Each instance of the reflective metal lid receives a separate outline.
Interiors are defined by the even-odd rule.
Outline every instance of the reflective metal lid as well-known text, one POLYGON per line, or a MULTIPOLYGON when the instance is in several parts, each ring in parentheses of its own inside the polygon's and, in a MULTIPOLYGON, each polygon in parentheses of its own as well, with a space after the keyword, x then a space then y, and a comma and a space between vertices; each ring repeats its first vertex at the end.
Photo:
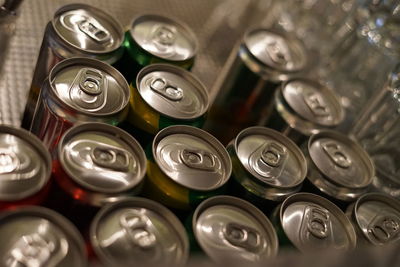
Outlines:
POLYGON ((138 185, 143 179, 146 172, 146 157, 142 148, 134 138, 124 131, 116 127, 100 123, 86 123, 74 127, 67 131, 60 140, 58 150, 58 156, 63 169, 75 182, 88 189, 96 192, 109 193, 116 193, 126 191, 138 185))
POLYGON ((375 193, 370 193, 364 195, 358 199, 354 208, 354 216, 358 226, 361 230, 364 236, 374 245, 381 245, 388 244, 400 241, 400 201, 392 197, 386 195, 375 193))
POLYGON ((119 113, 126 108, 129 101, 130 93, 129 87, 123 76, 115 69, 109 65, 98 60, 86 58, 71 58, 58 63, 52 70, 49 75, 49 79, 52 93, 58 98, 61 103, 66 105, 71 108, 76 112, 82 113, 91 116, 102 117, 119 113))
POLYGON ((325 249, 334 249, 347 251, 356 247, 356 234, 351 223, 342 211, 334 204, 322 197, 313 194, 305 193, 298 193, 288 197, 282 204, 280 208, 280 221, 284 232, 289 239, 296 248, 303 252, 308 252, 325 249))
POLYGON ((101 10, 91 6, 83 4, 70 4, 63 7, 56 11, 52 23, 53 27, 60 38, 64 40, 67 44, 85 52, 100 54, 109 53, 119 48, 123 42, 124 34, 122 26, 108 14, 101 10))
POLYGON ((306 176, 307 172, 307 165, 305 157, 297 145, 283 134, 271 129, 263 127, 249 127, 240 132, 234 141, 235 152, 241 163, 247 171, 261 182, 274 187, 285 189, 297 187, 302 183, 306 176))
POLYGON ((0 247, 0 266, 29 266, 42 267, 49 266, 66 267, 75 266, 73 267, 87 266, 87 262, 84 242, 77 229, 64 217, 53 211, 42 207, 35 206, 28 206, 8 212, 5 212, 0 215, 0 235, 2 241, 0 247))
POLYGON ((90 230, 90 240, 96 254, 105 266, 161 266, 161 264, 167 266, 180 266, 185 264, 188 258, 189 252, 189 242, 184 228, 180 222, 173 213, 163 206, 153 201, 142 198, 128 198, 124 200, 116 202, 101 209, 92 222, 90 230))
POLYGON ((16 128, 10 126, 0 125, 0 201, 13 201, 20 200, 33 195, 41 190, 47 184, 51 174, 51 157, 48 151, 37 137, 24 129, 16 128))
POLYGON ((266 216, 254 206, 247 202, 238 198, 227 196, 217 196, 205 200, 196 210, 193 216, 192 227, 195 237, 204 252, 212 259, 217 262, 223 262, 228 259, 233 262, 238 261, 245 261, 255 263, 263 262, 267 259, 277 254, 278 250, 278 240, 274 228, 266 216))
POLYGON ((203 84, 191 73, 181 68, 172 65, 162 64, 153 64, 141 70, 136 79, 136 87, 145 102, 158 112, 168 117, 176 119, 188 120, 197 118, 203 115, 207 111, 209 102, 208 98, 208 94, 203 84))
POLYGON ((224 185, 228 180, 231 174, 232 166, 228 153, 221 143, 214 137, 208 133, 195 127, 179 125, 180 126, 172 126, 165 128, 159 132, 153 140, 152 151, 155 160, 162 172, 175 182, 185 187, 195 190, 204 191, 208 191, 216 189, 224 185))
POLYGON ((196 55, 198 47, 198 42, 196 37, 192 30, 182 23, 160 15, 141 15, 133 20, 129 31, 133 39, 140 47, 156 57, 172 61, 183 61, 192 58, 196 55))

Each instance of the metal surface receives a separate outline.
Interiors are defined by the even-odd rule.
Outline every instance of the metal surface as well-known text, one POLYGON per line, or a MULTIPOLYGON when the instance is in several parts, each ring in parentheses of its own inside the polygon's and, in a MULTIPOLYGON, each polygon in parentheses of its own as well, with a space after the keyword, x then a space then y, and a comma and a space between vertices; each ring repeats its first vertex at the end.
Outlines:
POLYGON ((196 210, 193 216, 192 226, 195 237, 205 253, 213 260, 218 263, 224 262, 228 258, 233 261, 250 262, 253 264, 264 263, 267 259, 276 255, 278 250, 278 240, 274 228, 266 216, 254 206, 249 203, 238 198, 227 196, 219 196, 210 198, 203 202, 196 210))

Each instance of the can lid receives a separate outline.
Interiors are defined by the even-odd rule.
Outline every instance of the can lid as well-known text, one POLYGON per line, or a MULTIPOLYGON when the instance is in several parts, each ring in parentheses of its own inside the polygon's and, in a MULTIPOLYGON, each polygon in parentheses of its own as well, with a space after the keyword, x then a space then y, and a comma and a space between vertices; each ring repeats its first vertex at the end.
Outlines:
POLYGON ((282 85, 279 92, 283 97, 285 101, 296 114, 307 121, 320 126, 329 127, 337 126, 344 118, 344 111, 338 99, 333 92, 325 86, 315 81, 307 79, 296 78, 288 81, 282 85))
POLYGON ((278 251, 278 239, 275 231, 272 225, 266 216, 258 209, 248 202, 238 198, 227 196, 216 196, 203 201, 194 213, 192 224, 192 228, 197 241, 205 253, 216 262, 222 262, 228 259, 235 261, 245 261, 255 263, 263 262, 269 258, 276 255, 278 251))
POLYGON ((77 183, 85 188, 96 192, 107 193, 117 193, 126 191, 138 185, 144 178, 146 171, 146 157, 143 149, 134 138, 124 131, 116 127, 101 123, 84 123, 76 126, 70 129, 64 134, 59 143, 58 152, 58 156, 64 171, 77 183))
POLYGON ((119 48, 122 44, 124 36, 124 32, 122 26, 108 14, 97 8, 83 4, 69 4, 57 10, 52 21, 52 24, 58 36, 68 44, 78 49, 89 53, 102 54, 111 52, 119 48))
POLYGON ((190 126, 177 125, 165 128, 158 133, 154 139, 152 147, 152 152, 156 163, 164 174, 177 183, 190 189, 202 191, 210 191, 221 187, 227 182, 231 174, 232 166, 228 153, 221 143, 214 137, 208 133, 200 129, 190 126))
POLYGON ((374 245, 381 245, 388 244, 400 241, 400 201, 392 197, 382 194, 374 193, 370 193, 364 195, 358 199, 354 208, 354 213, 357 225, 361 230, 364 236, 374 245))
POLYGON ((240 132, 235 139, 234 145, 237 156, 244 167, 249 173, 263 183, 277 188, 288 189, 299 186, 305 178, 307 173, 307 165, 305 157, 297 145, 287 137, 277 131, 263 127, 249 127, 240 132))
POLYGON ((116 114, 125 109, 129 101, 130 93, 129 87, 125 79, 116 69, 105 63, 94 59, 84 58, 70 58, 58 63, 51 71, 48 78, 50 82, 52 92, 61 103, 66 105, 74 111, 91 116, 104 116, 116 114))
POLYGON ((305 193, 298 193, 290 196, 281 204, 280 211, 280 223, 286 235, 296 248, 303 252, 307 252, 323 249, 334 249, 347 251, 356 247, 356 234, 350 221, 338 207, 331 202, 324 198, 313 194, 305 193))
POLYGON ((283 74, 287 74, 297 72, 304 70, 308 63, 307 54, 306 50, 302 42, 294 36, 292 36, 287 33, 280 32, 269 29, 254 29, 247 32, 244 37, 244 45, 254 58, 262 64, 266 68, 272 71, 277 71, 283 74))
POLYGON ((51 156, 40 140, 34 135, 26 130, 10 126, 0 125, 0 201, 15 201, 23 199, 33 195, 38 192, 48 183, 51 173, 51 156))
POLYGON ((152 14, 145 14, 147 15, 142 15, 135 18, 132 23, 129 31, 134 41, 143 49, 154 56, 171 61, 183 61, 192 58, 196 55, 198 47, 198 41, 195 35, 191 29, 182 23, 164 16, 152 14))
POLYGON ((42 207, 34 206, 27 206, 13 211, 5 212, 0 215, 0 234, 2 238, 0 253, 0 266, 58 266, 62 267, 73 266, 80 267, 87 266, 87 262, 84 242, 77 229, 65 218, 59 214, 51 210, 42 207))
MULTIPOLYGON (((367 190, 368 186, 370 185, 375 174, 373 163, 367 153, 358 143, 346 136, 335 131, 324 131, 311 136, 308 142, 308 152, 313 163, 323 175, 323 179, 327 180, 335 185, 346 188, 355 190, 359 189, 363 189, 367 190)), ((308 178, 312 178, 310 174, 308 178)), ((352 195, 357 191, 353 191, 352 195)))
POLYGON ((103 207, 98 213, 92 222, 90 229, 90 240, 96 254, 104 264, 108 264, 108 266, 160 266, 161 264, 167 266, 182 266, 186 263, 189 253, 189 242, 184 227, 175 215, 165 207, 153 201, 147 199, 134 197, 136 198, 128 198, 103 207))
POLYGON ((207 92, 204 85, 191 73, 179 67, 165 64, 153 64, 142 69, 138 75, 136 81, 138 91, 145 102, 158 112, 168 117, 175 119, 189 120, 197 118, 205 114, 208 108, 209 101, 207 92))

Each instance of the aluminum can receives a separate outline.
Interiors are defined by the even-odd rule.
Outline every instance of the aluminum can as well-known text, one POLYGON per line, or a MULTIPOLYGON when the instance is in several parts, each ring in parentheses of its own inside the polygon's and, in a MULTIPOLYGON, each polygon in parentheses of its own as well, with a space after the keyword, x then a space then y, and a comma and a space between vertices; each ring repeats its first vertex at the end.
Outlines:
POLYGON ((129 87, 123 76, 115 69, 109 65, 97 60, 85 58, 71 58, 61 62, 54 67, 43 85, 39 101, 35 113, 31 131, 39 137, 50 150, 54 149, 63 133, 77 122, 101 122, 113 125, 116 125, 124 120, 127 114, 130 94, 129 87))
POLYGON ((219 264, 228 263, 235 263, 239 262, 243 263, 260 264, 264 263, 269 259, 277 254, 278 250, 278 238, 273 226, 267 217, 258 209, 248 202, 238 198, 229 196, 215 196, 204 201, 198 206, 193 215, 191 227, 196 241, 204 252, 210 259, 219 264))
POLYGON ((53 164, 53 177, 57 186, 54 190, 54 194, 52 200, 57 207, 55 208, 79 224, 84 225, 91 215, 98 211, 99 207, 122 198, 139 194, 142 188, 143 181, 146 171, 146 157, 144 151, 135 139, 127 133, 116 127, 100 123, 86 123, 73 127, 63 135, 58 146, 57 157, 53 164))
POLYGON ((91 6, 83 4, 71 4, 62 7, 56 11, 53 18, 46 26, 44 35, 28 96, 26 107, 22 119, 22 127, 28 130, 30 129, 35 109, 43 83, 53 67, 59 62, 65 59, 73 57, 85 57, 97 59, 110 64, 116 63, 122 55, 123 51, 122 45, 124 37, 124 32, 122 26, 108 14, 101 10, 91 6))
POLYGON ((232 176, 230 180, 230 193, 239 197, 244 198, 257 206, 263 210, 268 209, 282 201, 288 196, 299 191, 306 176, 307 172, 307 162, 300 148, 291 140, 277 131, 268 128, 255 126, 247 128, 240 132, 235 139, 228 144, 227 149, 232 161, 232 176))
POLYGON ((294 248, 305 253, 315 252, 325 250, 340 250, 344 252, 354 249, 357 241, 355 231, 351 223, 344 213, 335 205, 326 199, 317 195, 306 193, 297 193, 290 196, 274 210, 271 216, 271 220, 277 232, 281 249, 285 246, 288 248, 294 248))
POLYGON ((136 79, 136 86, 132 82, 130 86, 131 94, 129 112, 127 119, 129 123, 140 129, 154 136, 160 130, 168 126, 175 125, 189 125, 199 127, 203 125, 209 104, 208 95, 204 85, 191 73, 179 67, 165 64, 153 64, 141 70, 136 79))
POLYGON ((104 207, 98 212, 91 225, 90 230, 90 243, 101 266, 184 266, 189 256, 189 244, 187 235, 182 224, 174 214, 162 205, 148 199, 133 197, 110 204, 104 207))
POLYGON ((118 64, 119 68, 129 82, 133 82, 139 71, 144 67, 154 63, 166 63, 178 66, 190 70, 194 63, 198 48, 198 41, 193 31, 183 23, 171 18, 154 14, 144 14, 134 18, 128 30, 125 34, 125 37, 123 45, 125 50, 124 55, 118 64))
POLYGON ((222 194, 225 190, 225 186, 231 174, 232 166, 228 153, 220 142, 208 133, 200 129, 189 126, 178 125, 168 127, 160 131, 153 140, 151 154, 148 155, 147 178, 144 190, 144 195, 159 202, 169 207, 179 210, 188 210, 195 207, 203 200, 211 196, 222 194))
POLYGON ((308 142, 302 148, 308 164, 308 172, 306 181, 308 186, 307 190, 322 194, 340 206, 346 203, 354 201, 363 194, 369 192, 372 180, 375 175, 375 171, 373 163, 365 150, 355 141, 344 135, 334 131, 322 131, 319 133, 311 136, 308 142))
POLYGON ((218 86, 219 92, 210 110, 210 114, 205 125, 205 129, 218 138, 223 144, 227 144, 244 128, 255 125, 260 125, 260 120, 268 110, 273 99, 274 92, 281 82, 298 75, 308 67, 308 54, 302 42, 292 35, 270 29, 255 29, 247 32, 241 42, 232 53, 228 62, 230 69, 221 79, 218 86))
POLYGON ((299 144, 307 140, 310 135, 315 134, 325 129, 331 129, 336 127, 344 120, 344 110, 333 91, 317 82, 309 79, 295 78, 282 84, 276 92, 274 98, 274 103, 269 114, 265 116, 263 125, 277 130, 283 133, 299 144))
POLYGON ((38 205, 43 203, 47 197, 50 189, 51 161, 50 154, 38 138, 26 130, 3 125, 0 125, 0 211, 23 205, 38 205))
POLYGON ((43 207, 31 206, 27 206, 6 212, 0 214, 0 234, 2 238, 2 243, 0 251, 0 266, 32 266, 83 267, 87 266, 87 258, 84 241, 75 226, 64 217, 54 211, 43 207))
POLYGON ((346 214, 352 222, 358 238, 358 245, 363 246, 378 246, 399 243, 400 239, 400 201, 387 195, 378 193, 369 193, 363 195, 354 203, 347 208, 346 214))

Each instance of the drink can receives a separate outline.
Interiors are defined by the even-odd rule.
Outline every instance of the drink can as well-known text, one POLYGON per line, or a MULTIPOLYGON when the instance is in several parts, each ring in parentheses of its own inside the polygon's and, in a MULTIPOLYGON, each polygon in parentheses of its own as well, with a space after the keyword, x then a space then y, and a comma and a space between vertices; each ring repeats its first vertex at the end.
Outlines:
POLYGON ((31 131, 39 137, 50 150, 54 149, 63 133, 77 122, 101 122, 113 125, 116 125, 124 120, 128 111, 128 105, 130 93, 128 84, 122 75, 115 69, 109 65, 97 60, 85 58, 71 58, 61 62, 54 67, 43 85, 40 98, 35 113, 31 131))
POLYGON ((238 198, 229 196, 215 196, 204 201, 198 206, 194 213, 191 228, 196 241, 207 256, 217 263, 235 263, 239 262, 243 263, 260 264, 264 263, 269 259, 277 255, 278 249, 278 238, 273 226, 267 217, 258 209, 248 202, 238 198))
POLYGON ((196 206, 203 200, 211 196, 222 194, 225 190, 225 186, 231 174, 232 166, 227 152, 221 143, 208 133, 200 129, 189 126, 179 125, 168 127, 160 131, 153 140, 151 154, 148 155, 147 176, 144 192, 146 196, 158 201, 171 208, 179 210, 188 210, 196 206))
POLYGON ((73 57, 85 57, 94 58, 110 64, 116 63, 122 55, 123 51, 122 47, 124 31, 121 25, 108 14, 101 10, 91 6, 83 4, 71 4, 62 7, 56 11, 52 20, 47 24, 35 69, 25 109, 22 120, 22 127, 29 130, 31 125, 35 109, 43 83, 53 67, 59 62, 65 59, 73 57))
POLYGON ((274 130, 268 128, 255 126, 247 128, 240 132, 235 139, 228 144, 227 149, 232 161, 232 176, 230 180, 230 193, 248 200, 263 210, 267 209, 282 201, 288 196, 299 191, 306 176, 307 172, 307 163, 305 158, 299 147, 292 141, 282 134, 274 130))
POLYGON ((294 78, 282 84, 276 92, 274 97, 275 101, 271 108, 270 114, 266 116, 263 125, 277 130, 283 133, 299 144, 307 140, 310 135, 315 134, 324 129, 335 128, 344 120, 344 111, 338 99, 331 89, 313 80, 300 78, 294 78))
POLYGON ((47 266, 68 267, 72 266, 81 267, 87 266, 87 258, 84 241, 75 226, 64 217, 54 211, 43 207, 33 206, 27 206, 6 212, 0 214, 0 234, 2 238, 2 243, 0 251, 0 266, 47 266))
POLYGON ((306 181, 308 186, 307 190, 321 194, 341 206, 345 203, 354 201, 363 194, 369 192, 372 180, 375 175, 375 171, 373 163, 365 150, 355 141, 344 135, 334 131, 322 131, 319 133, 311 136, 307 144, 302 147, 308 163, 308 172, 306 181))
POLYGON ((358 238, 358 244, 366 246, 371 245, 377 246, 389 244, 399 243, 400 239, 400 201, 387 195, 378 193, 367 193, 362 196, 354 203, 347 208, 346 214, 352 222, 358 238))
POLYGON ((128 122, 138 128, 143 130, 149 134, 154 135, 160 130, 168 126, 175 125, 189 125, 197 127, 201 127, 204 122, 209 103, 207 91, 202 83, 191 73, 179 67, 165 64, 153 64, 142 69, 136 79, 136 85, 131 82, 131 94, 129 112, 127 118, 128 122))
POLYGON ((309 60, 308 55, 302 42, 294 36, 289 34, 270 29, 263 29, 262 28, 248 31, 229 59, 230 68, 219 82, 219 92, 210 110, 210 114, 204 128, 214 135, 222 142, 226 144, 230 141, 244 128, 262 123, 262 118, 269 108, 273 99, 274 92, 281 82, 298 75, 307 68, 309 60))
POLYGON ((189 70, 193 66, 198 47, 198 41, 193 31, 183 23, 173 18, 152 14, 145 14, 135 17, 130 26, 129 30, 125 33, 125 37, 123 45, 125 50, 124 55, 119 63, 120 70, 125 76, 129 82, 133 81, 141 68, 154 63, 166 63, 178 66, 189 70))
POLYGON ((148 199, 133 197, 118 201, 104 207, 99 211, 91 224, 90 231, 90 242, 98 261, 104 266, 184 266, 189 256, 189 244, 187 235, 182 224, 174 214, 162 205, 148 199))
POLYGON ((281 248, 285 246, 288 248, 294 248, 304 253, 325 250, 335 250, 348 251, 354 249, 357 241, 355 231, 351 223, 344 213, 334 204, 326 199, 317 195, 306 193, 297 193, 290 196, 274 210, 271 216, 271 220, 277 232, 281 248))
POLYGON ((50 186, 51 164, 51 158, 50 154, 38 138, 26 130, 3 125, 0 125, 0 210, 3 210, 23 205, 38 205, 43 203, 48 195, 50 186))

